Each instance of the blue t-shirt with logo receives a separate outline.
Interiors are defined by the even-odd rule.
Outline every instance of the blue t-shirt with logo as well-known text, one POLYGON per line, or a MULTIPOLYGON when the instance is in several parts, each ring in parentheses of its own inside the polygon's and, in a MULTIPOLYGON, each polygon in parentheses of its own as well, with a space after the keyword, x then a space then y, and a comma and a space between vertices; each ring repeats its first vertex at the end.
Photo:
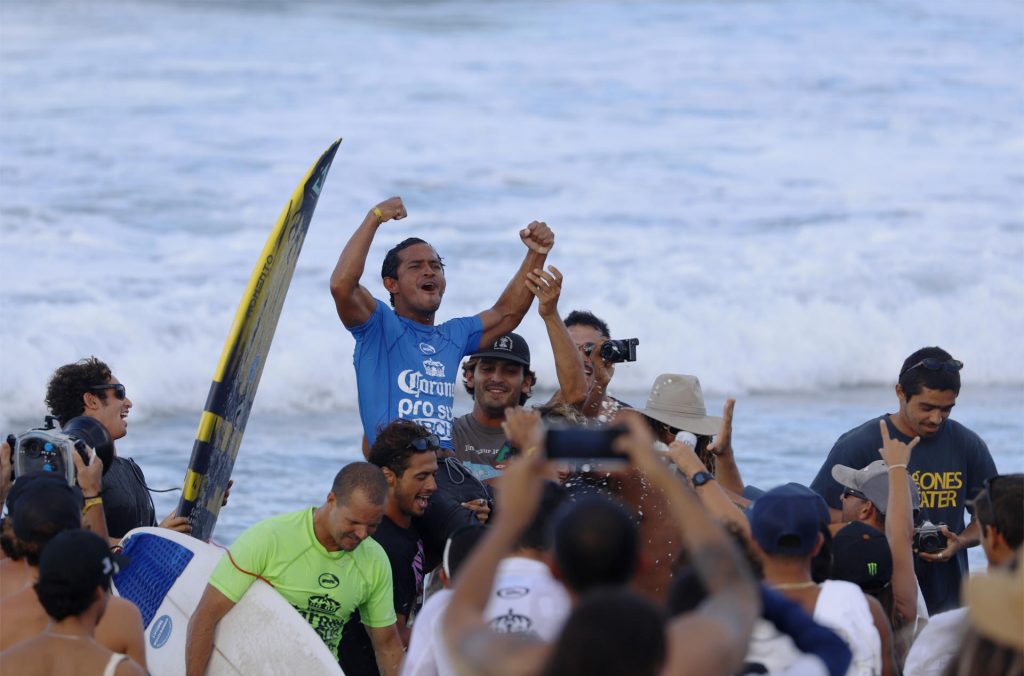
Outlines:
POLYGON ((410 420, 422 425, 441 438, 443 447, 451 447, 454 398, 454 390, 462 358, 478 350, 483 331, 481 319, 476 316, 452 319, 439 325, 428 326, 400 317, 384 302, 377 300, 374 312, 366 323, 349 329, 356 339, 354 358, 357 381, 360 415, 367 441, 372 445, 379 430, 397 417, 410 420))

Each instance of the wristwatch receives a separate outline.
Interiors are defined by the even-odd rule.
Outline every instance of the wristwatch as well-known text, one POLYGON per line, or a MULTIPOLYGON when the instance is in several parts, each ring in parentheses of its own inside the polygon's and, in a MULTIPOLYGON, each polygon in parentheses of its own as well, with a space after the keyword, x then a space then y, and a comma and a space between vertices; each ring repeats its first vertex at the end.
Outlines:
POLYGON ((705 471, 700 471, 693 475, 690 480, 694 488, 698 488, 701 486, 714 479, 714 475, 705 471))

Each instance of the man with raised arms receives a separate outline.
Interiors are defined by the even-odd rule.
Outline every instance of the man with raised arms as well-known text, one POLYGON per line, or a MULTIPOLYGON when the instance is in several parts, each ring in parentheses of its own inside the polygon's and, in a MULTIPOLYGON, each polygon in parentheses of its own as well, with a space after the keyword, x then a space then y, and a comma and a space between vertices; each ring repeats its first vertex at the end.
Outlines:
POLYGON ((522 264, 493 307, 471 317, 455 318, 435 326, 435 316, 446 288, 443 261, 431 245, 419 238, 408 238, 391 249, 385 257, 381 273, 392 307, 376 299, 360 282, 368 253, 377 229, 386 221, 404 219, 407 213, 400 197, 393 197, 372 208, 344 247, 331 277, 331 290, 339 317, 356 339, 355 359, 360 413, 368 450, 379 429, 395 418, 411 419, 439 436, 444 447, 451 447, 455 379, 460 360, 518 326, 534 297, 527 285, 527 274, 541 270, 555 237, 545 223, 534 221, 519 233, 528 250, 522 264))

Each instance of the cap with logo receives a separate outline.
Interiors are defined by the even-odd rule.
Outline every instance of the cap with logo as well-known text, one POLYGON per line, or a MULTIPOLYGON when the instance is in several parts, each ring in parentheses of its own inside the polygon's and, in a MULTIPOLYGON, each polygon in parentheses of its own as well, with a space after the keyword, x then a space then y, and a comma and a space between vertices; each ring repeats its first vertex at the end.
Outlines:
POLYGON ((855 521, 841 528, 833 537, 833 566, 830 578, 852 582, 869 592, 878 590, 886 586, 891 580, 893 565, 890 547, 883 532, 863 522, 855 521))
POLYGON ((530 364, 530 351, 527 343, 523 337, 515 333, 510 332, 499 337, 489 346, 471 355, 471 358, 490 358, 501 359, 521 364, 529 368, 530 364))
POLYGON ((816 545, 820 529, 829 523, 830 519, 827 505, 820 496, 807 487, 794 483, 789 483, 772 489, 756 499, 749 509, 748 514, 753 538, 765 553, 770 554, 801 556, 810 554, 816 545))
MULTIPOLYGON (((884 461, 879 458, 860 470, 838 464, 833 466, 831 472, 833 479, 845 487, 859 491, 882 513, 886 513, 889 491, 889 476, 888 467, 884 461)), ((919 492, 912 478, 908 477, 908 481, 911 493, 911 503, 914 510, 918 509, 920 502, 919 492)))
POLYGON ((43 548, 40 560, 38 584, 42 593, 61 591, 70 595, 78 595, 99 587, 109 589, 111 577, 128 565, 130 559, 122 554, 113 553, 103 538, 87 530, 77 529, 61 532, 43 548))

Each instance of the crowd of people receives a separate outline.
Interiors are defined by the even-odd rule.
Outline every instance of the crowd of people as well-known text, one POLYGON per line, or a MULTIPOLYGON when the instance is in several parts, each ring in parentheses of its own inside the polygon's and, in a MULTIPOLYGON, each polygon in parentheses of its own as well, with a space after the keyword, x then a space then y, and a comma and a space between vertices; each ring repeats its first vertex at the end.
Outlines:
MULTIPOLYGON (((1024 474, 1000 475, 982 438, 949 417, 960 391, 961 362, 937 346, 909 354, 897 374, 895 409, 841 434, 809 487, 792 482, 765 491, 745 484, 732 442, 733 399, 719 416, 708 415, 698 376, 668 372, 655 379, 644 407, 633 406, 608 394, 624 346, 597 315, 583 309, 560 315, 561 271, 545 264, 556 239, 547 224, 534 221, 520 232, 526 256, 493 306, 474 316, 435 322, 445 290, 445 262, 426 240, 408 238, 386 252, 380 275, 389 301, 376 298, 361 282, 371 244, 383 224, 407 216, 400 197, 373 206, 342 251, 329 283, 339 318, 355 340, 354 360, 365 460, 341 466, 320 504, 254 523, 238 538, 212 574, 189 624, 183 674, 205 674, 218 624, 258 578, 269 582, 307 620, 348 674, 852 674, 1024 674, 1024 474), (536 297, 558 383, 549 401, 527 405, 538 385, 531 346, 515 331, 536 297), (969 576, 967 548, 981 545, 990 570, 969 576), (459 379, 473 401, 472 411, 457 417, 453 398, 459 379)), ((158 523, 142 469, 115 451, 133 402, 105 362, 91 357, 55 370, 45 404, 63 426, 84 418, 103 430, 87 457, 74 456, 78 485, 46 472, 12 477, 12 448, 4 443, 0 487, 6 504, 0 565, 0 666, 15 673, 145 673, 142 618, 132 603, 110 595, 111 574, 130 562, 116 552, 119 540, 134 527, 155 525, 188 533, 188 521, 172 513, 158 523)))

